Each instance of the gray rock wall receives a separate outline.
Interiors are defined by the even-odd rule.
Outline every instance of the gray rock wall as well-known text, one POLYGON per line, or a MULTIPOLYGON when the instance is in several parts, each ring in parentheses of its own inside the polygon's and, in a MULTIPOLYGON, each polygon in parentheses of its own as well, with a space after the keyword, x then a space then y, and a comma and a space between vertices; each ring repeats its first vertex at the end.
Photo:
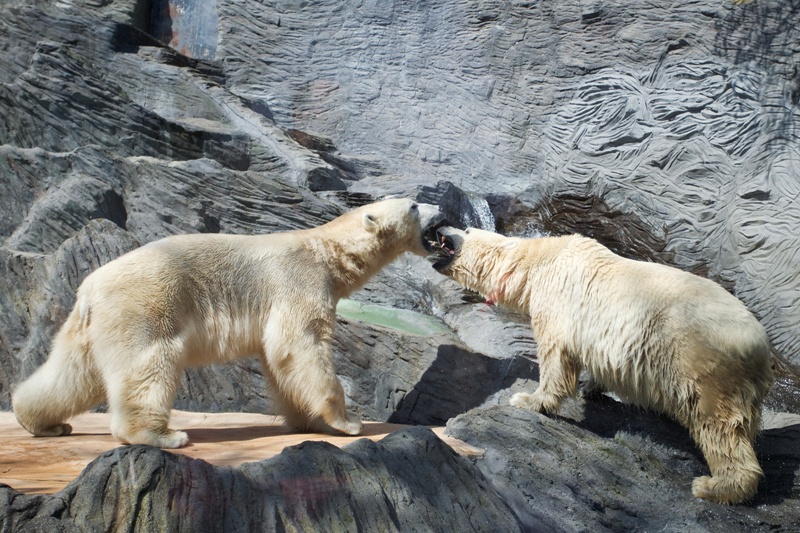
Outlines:
MULTIPOLYGON (((728 284, 764 322, 779 354, 799 364, 800 342, 796 333, 800 295, 800 267, 797 258, 800 212, 798 76, 800 5, 796 2, 698 2, 694 3, 602 2, 495 2, 453 3, 365 2, 343 7, 340 2, 321 2, 309 11, 287 2, 246 12, 265 27, 270 60, 256 50, 254 29, 235 28, 239 37, 221 45, 233 92, 266 101, 278 123, 329 135, 343 151, 380 158, 384 172, 421 183, 443 179, 468 190, 497 195, 524 194, 535 207, 543 198, 566 194, 601 197, 613 208, 640 217, 652 234, 664 239, 673 264, 686 268, 705 263, 709 275, 728 284)), ((386 181, 380 176, 355 185, 354 190, 380 191, 386 181)), ((220 6, 222 29, 233 8, 220 6)))
MULTIPOLYGON (((797 134, 798 107, 796 2, 692 3, 678 6, 644 3, 499 3, 317 2, 312 9, 300 3, 139 2, 104 4, 8 3, 3 8, 0 102, 4 119, 0 125, 0 238, 8 259, 0 299, 4 299, 0 339, 5 355, 0 404, 7 405, 9 386, 44 359, 49 338, 70 303, 70 291, 62 288, 60 308, 47 299, 45 277, 59 276, 52 256, 92 219, 106 219, 118 227, 108 234, 119 251, 176 232, 261 232, 313 226, 338 214, 342 208, 387 193, 403 193, 451 206, 449 214, 467 224, 492 227, 519 234, 538 228, 554 232, 577 231, 595 236, 624 254, 666 262, 716 279, 742 299, 766 325, 778 354, 796 365, 800 362, 798 240, 800 221, 797 134), (13 266, 18 261, 40 264, 38 274, 13 266), (586 202, 605 206, 587 217, 586 202), (483 195, 493 213, 479 213, 483 195)), ((388 293, 414 291, 413 282, 386 275, 358 298, 381 303, 388 293)), ((417 300, 387 303, 444 316, 450 312, 425 289, 417 300)), ((228 390, 241 405, 265 405, 228 390)), ((414 265, 415 276, 429 277, 422 265, 414 265)), ((113 252, 88 263, 101 264, 117 254, 113 252)))
MULTIPOLYGON (((767 328, 782 372, 767 405, 775 410, 800 412, 796 374, 800 364, 800 77, 800 0, 654 2, 609 0, 580 1, 261 1, 129 0, 94 1, 10 0, 0 6, 0 408, 9 408, 10 388, 45 360, 50 340, 73 304, 76 287, 89 272, 134 247, 171 234, 199 232, 257 233, 312 227, 384 194, 401 194, 440 204, 452 220, 517 235, 575 232, 591 235, 623 255, 670 264, 714 279, 743 300, 767 328)), ((335 339, 336 362, 352 409, 367 418, 424 424, 441 423, 473 408, 451 431, 495 451, 478 464, 523 526, 531 525, 522 510, 541 494, 546 505, 532 516, 549 527, 575 508, 586 530, 695 527, 731 531, 747 522, 780 528, 783 501, 797 502, 797 459, 790 453, 769 451, 797 441, 794 429, 769 435, 766 495, 758 504, 772 506, 767 514, 720 514, 706 506, 687 506, 690 519, 662 522, 641 502, 587 495, 586 482, 566 476, 570 461, 547 475, 529 465, 514 473, 520 457, 488 438, 495 430, 534 454, 543 440, 524 441, 534 420, 500 409, 510 391, 536 387, 535 345, 525 318, 492 308, 434 272, 424 260, 410 256, 389 267, 352 298, 372 309, 359 319, 341 317, 335 339), (435 325, 435 335, 370 320, 370 316, 399 310, 435 325), (563 498, 523 479, 539 477, 573 498, 563 498)), ((548 428, 554 450, 584 439, 637 461, 605 461, 591 484, 632 482, 643 494, 659 493, 659 479, 669 478, 667 507, 688 498, 688 477, 704 467, 698 462, 644 480, 630 470, 615 477, 607 473, 643 462, 675 463, 674 449, 692 445, 668 442, 666 448, 632 439, 619 450, 612 435, 595 440, 559 418, 548 428)), ((271 403, 256 360, 187 371, 175 405, 183 409, 271 411, 271 403)), ((649 432, 664 431, 659 418, 646 415, 641 425, 649 432)))

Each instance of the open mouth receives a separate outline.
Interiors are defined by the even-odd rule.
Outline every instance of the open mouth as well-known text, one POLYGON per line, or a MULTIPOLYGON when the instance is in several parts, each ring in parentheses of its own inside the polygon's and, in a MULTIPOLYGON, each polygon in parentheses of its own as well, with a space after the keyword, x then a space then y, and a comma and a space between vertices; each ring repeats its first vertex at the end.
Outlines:
POLYGON ((440 249, 438 232, 442 228, 448 226, 448 221, 442 220, 437 223, 425 229, 422 235, 422 244, 427 253, 432 254, 436 253, 440 249))
POLYGON ((433 268, 437 270, 441 270, 445 268, 455 259, 456 253, 456 247, 452 239, 439 230, 448 225, 443 223, 436 226, 432 232, 426 233, 427 246, 431 248, 431 254, 427 260, 432 263, 433 268))

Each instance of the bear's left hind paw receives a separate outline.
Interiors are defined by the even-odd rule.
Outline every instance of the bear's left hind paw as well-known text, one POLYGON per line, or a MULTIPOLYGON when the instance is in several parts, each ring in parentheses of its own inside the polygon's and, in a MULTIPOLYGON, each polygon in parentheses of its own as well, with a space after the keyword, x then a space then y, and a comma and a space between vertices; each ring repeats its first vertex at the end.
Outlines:
POLYGON ((732 484, 729 479, 721 478, 718 476, 702 476, 694 479, 692 485, 692 492, 695 497, 711 501, 717 503, 729 505, 741 503, 751 498, 756 490, 757 486, 749 489, 737 484, 732 484))

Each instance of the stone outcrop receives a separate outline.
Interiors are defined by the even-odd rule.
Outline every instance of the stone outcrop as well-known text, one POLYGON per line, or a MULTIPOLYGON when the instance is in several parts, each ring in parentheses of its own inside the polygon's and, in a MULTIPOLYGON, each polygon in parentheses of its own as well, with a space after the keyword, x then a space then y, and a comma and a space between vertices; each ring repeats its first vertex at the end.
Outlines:
MULTIPOLYGON (((800 280, 797 251, 800 247, 800 0, 653 2, 611 0, 552 2, 412 2, 129 0, 7 1, 0 6, 0 408, 10 408, 10 388, 44 361, 50 341, 73 304, 76 287, 89 272, 132 248, 170 234, 195 232, 258 233, 314 226, 384 194, 401 194, 440 204, 452 222, 521 235, 584 232, 626 256, 671 264, 718 281, 747 305, 765 326, 773 343, 778 380, 766 403, 772 411, 800 413, 800 280)), ((755 507, 718 508, 690 499, 689 479, 704 469, 683 431, 657 417, 615 404, 587 405, 585 418, 548 419, 500 407, 511 391, 536 387, 535 345, 525 318, 490 307, 433 271, 421 258, 409 257, 394 263, 341 307, 335 342, 336 363, 352 409, 368 419, 443 425, 488 453, 462 473, 505 503, 519 528, 609 530, 774 528, 798 521, 789 508, 797 503, 797 425, 766 430, 761 440, 767 478, 755 507)), ((180 409, 272 411, 256 360, 187 371, 175 405, 180 409)), ((138 447, 117 452, 141 465, 142 498, 201 471, 211 479, 235 475, 138 447)), ((52 524, 56 518, 74 519, 57 497, 21 497, 4 488, 6 524, 52 524)), ((81 478, 70 489, 73 496, 99 490, 81 478)), ((106 457, 84 474, 122 468, 106 457)), ((414 432, 401 438, 436 448, 430 437, 414 432)), ((418 474, 430 484, 436 467, 425 463, 418 474)), ((117 519, 144 528, 137 511, 117 519)), ((107 497, 107 515, 125 512, 107 497)), ((341 500, 356 514, 360 499, 341 500)), ((380 506, 392 517, 397 501, 380 506)), ((431 462, 449 464, 441 451, 431 462)))
POLYGON ((471 531, 524 531, 521 524, 478 469, 453 451, 425 427, 398 431, 377 443, 363 439, 341 450, 325 442, 308 442, 287 448, 275 458, 234 468, 213 467, 206 462, 139 445, 119 448, 98 457, 71 485, 51 496, 22 495, 0 485, 0 526, 3 531, 169 531, 173 532, 258 531, 471 531))
POLYGON ((800 453, 796 444, 800 436, 799 416, 791 426, 766 429, 759 438, 757 448, 766 478, 752 506, 716 506, 691 497, 691 479, 706 472, 703 458, 691 441, 688 431, 666 418, 622 405, 607 398, 566 408, 563 418, 552 418, 507 406, 476 410, 454 418, 448 423, 447 434, 487 450, 476 463, 509 505, 533 531, 536 524, 547 523, 550 531, 741 531, 791 531, 800 520, 798 497, 800 493, 800 453))

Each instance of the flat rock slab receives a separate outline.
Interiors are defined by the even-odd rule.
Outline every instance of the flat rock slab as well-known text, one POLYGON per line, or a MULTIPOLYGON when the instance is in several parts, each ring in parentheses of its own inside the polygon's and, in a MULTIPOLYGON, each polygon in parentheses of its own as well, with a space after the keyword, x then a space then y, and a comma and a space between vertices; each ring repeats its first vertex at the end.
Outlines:
MULTIPOLYGON (((100 455, 121 445, 109 432, 109 415, 104 413, 85 413, 72 419, 73 434, 67 437, 53 438, 35 438, 21 428, 11 412, 0 412, 0 481, 23 493, 53 493, 60 490, 79 475, 90 462, 100 455)), ((340 448, 363 437, 375 441, 408 426, 398 424, 366 422, 362 435, 354 437, 312 433, 295 433, 283 426, 280 416, 246 413, 201 413, 173 411, 171 427, 187 431, 191 440, 188 447, 169 451, 203 460, 215 466, 236 466, 243 463, 260 461, 278 455, 285 447, 296 445, 306 441, 325 441, 340 448)), ((481 451, 453 438, 444 436, 442 427, 430 428, 450 446, 463 455, 475 455, 481 451)))

